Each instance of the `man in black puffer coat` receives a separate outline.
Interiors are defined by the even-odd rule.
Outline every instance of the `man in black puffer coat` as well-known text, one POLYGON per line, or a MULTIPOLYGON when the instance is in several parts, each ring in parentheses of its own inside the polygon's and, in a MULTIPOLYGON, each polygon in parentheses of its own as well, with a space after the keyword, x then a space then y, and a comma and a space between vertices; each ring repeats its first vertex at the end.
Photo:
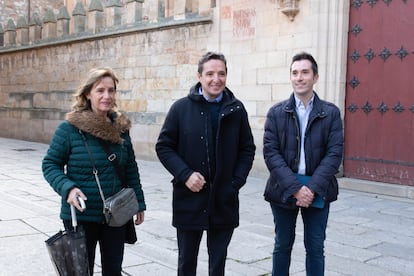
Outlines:
POLYGON ((226 86, 227 69, 225 57, 221 54, 209 52, 199 61, 198 74, 199 82, 191 88, 188 96, 178 100, 173 104, 167 115, 156 145, 156 152, 161 162, 173 176, 173 224, 177 229, 177 236, 179 252, 178 267, 178 274, 187 276, 196 275, 197 258, 200 242, 205 229, 207 232, 207 242, 209 257, 209 275, 219 276, 224 274, 225 261, 229 244, 235 227, 239 226, 239 190, 245 183, 254 159, 255 147, 247 113, 243 105, 226 86))

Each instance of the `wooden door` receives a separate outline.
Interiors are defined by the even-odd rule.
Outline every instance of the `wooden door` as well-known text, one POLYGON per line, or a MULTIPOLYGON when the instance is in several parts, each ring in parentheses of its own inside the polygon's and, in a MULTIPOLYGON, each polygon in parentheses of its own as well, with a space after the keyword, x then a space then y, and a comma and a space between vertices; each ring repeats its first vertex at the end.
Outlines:
POLYGON ((407 185, 414 185, 414 0, 351 0, 349 30, 346 97, 345 102, 345 134, 344 175, 347 177, 407 185))

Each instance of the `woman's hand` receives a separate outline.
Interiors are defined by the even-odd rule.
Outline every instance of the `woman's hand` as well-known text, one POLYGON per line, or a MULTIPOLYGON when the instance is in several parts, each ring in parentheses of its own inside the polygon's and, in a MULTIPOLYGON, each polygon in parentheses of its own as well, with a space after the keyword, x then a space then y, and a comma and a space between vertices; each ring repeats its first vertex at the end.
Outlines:
POLYGON ((143 223, 144 219, 144 211, 140 212, 139 211, 136 215, 135 224, 137 225, 141 225, 139 224, 143 223))
POLYGON ((74 206, 77 209, 82 212, 84 209, 80 204, 79 197, 85 201, 87 198, 86 197, 80 189, 75 187, 76 188, 71 189, 68 195, 67 199, 67 203, 74 206))

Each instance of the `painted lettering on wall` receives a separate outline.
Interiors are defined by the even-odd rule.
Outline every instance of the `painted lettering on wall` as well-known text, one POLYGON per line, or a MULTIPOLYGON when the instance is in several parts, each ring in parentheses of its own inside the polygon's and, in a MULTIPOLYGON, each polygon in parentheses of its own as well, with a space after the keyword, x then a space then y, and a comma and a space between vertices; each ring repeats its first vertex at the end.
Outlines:
POLYGON ((242 38, 251 37, 255 35, 256 25, 256 11, 253 9, 245 9, 241 10, 238 10, 233 12, 233 36, 242 38))

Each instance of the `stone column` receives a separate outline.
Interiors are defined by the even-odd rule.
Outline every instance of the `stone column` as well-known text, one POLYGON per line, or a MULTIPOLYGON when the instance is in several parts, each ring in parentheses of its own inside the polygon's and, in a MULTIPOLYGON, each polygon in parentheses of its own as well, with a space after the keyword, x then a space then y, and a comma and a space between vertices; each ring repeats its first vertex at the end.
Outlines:
POLYGON ((76 33, 80 33, 85 32, 86 28, 86 12, 81 1, 79 0, 78 0, 76 4, 72 13, 73 28, 73 32, 76 33))
POLYGON ((4 45, 5 47, 14 46, 16 45, 16 27, 14 21, 11 19, 9 19, 6 27, 5 28, 4 41, 4 45))
POLYGON ((111 0, 107 3, 106 8, 106 25, 107 27, 118 26, 122 24, 122 10, 123 5, 121 1, 122 0, 111 0))
POLYGON ((87 14, 88 22, 88 30, 92 31, 94 33, 99 33, 104 27, 105 29, 105 15, 103 6, 100 0, 92 0, 88 9, 88 16, 87 14))
POLYGON ((126 0, 126 9, 125 7, 126 13, 124 17, 124 21, 123 24, 128 25, 134 24, 142 21, 142 8, 144 0, 126 0))
POLYGON ((186 7, 186 0, 174 0, 174 20, 181 20, 185 19, 186 7))
POLYGON ((164 13, 162 17, 165 18, 172 18, 174 16, 174 12, 175 0, 163 0, 165 1, 160 1, 164 3, 164 13))
POLYGON ((28 45, 29 43, 29 27, 25 17, 24 16, 20 16, 17 21, 16 32, 16 44, 19 46, 24 45, 28 45))
POLYGON ((57 36, 60 37, 64 36, 69 34, 69 30, 70 16, 66 7, 64 5, 61 9, 60 7, 59 13, 57 17, 57 36))
POLYGON ((343 115, 345 99, 346 77, 347 53, 348 38, 349 18, 349 10, 350 6, 348 0, 338 0, 336 1, 320 1, 317 7, 316 7, 320 14, 317 18, 317 23, 318 28, 315 32, 314 37, 317 37, 315 52, 318 57, 319 71, 320 76, 317 87, 318 94, 320 97, 332 102, 339 106, 343 115))
POLYGON ((199 5, 198 9, 199 15, 209 15, 211 13, 212 1, 213 0, 199 0, 199 5))
POLYGON ((187 1, 186 6, 186 11, 189 12, 194 13, 198 13, 199 0, 194 0, 190 1, 187 1))
POLYGON ((35 12, 31 17, 29 24, 29 40, 31 44, 40 40, 41 40, 42 34, 42 24, 39 16, 38 13, 35 12))
POLYGON ((42 39, 46 39, 55 38, 57 37, 57 21, 53 12, 51 9, 48 9, 43 20, 42 37, 42 39))

